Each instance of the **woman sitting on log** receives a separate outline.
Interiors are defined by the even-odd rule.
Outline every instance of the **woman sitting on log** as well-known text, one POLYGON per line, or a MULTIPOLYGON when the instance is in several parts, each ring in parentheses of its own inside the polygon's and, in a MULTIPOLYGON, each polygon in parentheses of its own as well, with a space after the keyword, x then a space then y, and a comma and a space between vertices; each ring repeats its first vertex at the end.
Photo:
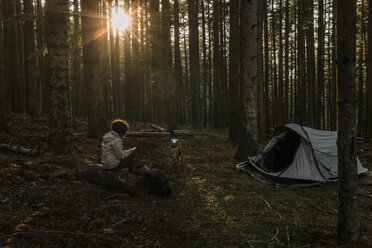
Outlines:
POLYGON ((149 169, 146 165, 135 166, 137 162, 135 158, 133 153, 136 148, 124 149, 123 146, 122 140, 128 132, 129 126, 127 122, 120 119, 117 119, 112 122, 111 127, 111 131, 105 134, 103 138, 102 147, 102 158, 101 162, 105 170, 113 172, 117 172, 125 168, 129 168, 129 171, 135 174, 142 174, 149 169))

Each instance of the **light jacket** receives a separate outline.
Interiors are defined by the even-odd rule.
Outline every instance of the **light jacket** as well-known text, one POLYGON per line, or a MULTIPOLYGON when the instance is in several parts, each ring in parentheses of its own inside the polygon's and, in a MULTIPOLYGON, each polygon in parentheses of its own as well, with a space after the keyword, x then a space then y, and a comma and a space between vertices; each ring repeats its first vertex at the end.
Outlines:
POLYGON ((101 162, 104 168, 107 169, 111 169, 117 166, 120 162, 120 160, 122 160, 126 158, 132 153, 131 149, 124 150, 123 148, 122 139, 119 135, 119 134, 114 131, 110 131, 104 135, 102 145, 101 143, 102 149, 102 153, 101 162))

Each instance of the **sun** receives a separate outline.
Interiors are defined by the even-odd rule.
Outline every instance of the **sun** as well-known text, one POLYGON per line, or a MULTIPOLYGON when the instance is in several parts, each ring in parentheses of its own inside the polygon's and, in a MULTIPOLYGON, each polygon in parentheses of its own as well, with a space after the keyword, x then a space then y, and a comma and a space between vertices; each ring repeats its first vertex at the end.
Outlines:
POLYGON ((128 16, 124 13, 123 9, 119 8, 114 10, 113 10, 111 14, 112 18, 112 22, 114 30, 115 29, 123 30, 128 27, 129 21, 129 20, 128 16))

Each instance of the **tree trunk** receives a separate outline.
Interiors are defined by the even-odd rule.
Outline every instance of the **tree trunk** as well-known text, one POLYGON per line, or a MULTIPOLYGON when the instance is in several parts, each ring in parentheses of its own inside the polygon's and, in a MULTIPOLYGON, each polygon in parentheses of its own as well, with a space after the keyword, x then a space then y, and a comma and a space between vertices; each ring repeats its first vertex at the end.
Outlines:
POLYGON ((199 43, 198 20, 198 0, 188 0, 189 24, 189 37, 190 51, 189 49, 190 55, 190 71, 191 93, 191 108, 192 112, 191 119, 192 128, 196 129, 200 127, 200 76, 199 53, 199 43))
POLYGON ((332 72, 331 93, 332 93, 331 100, 331 130, 337 130, 337 120, 338 116, 337 115, 338 111, 337 106, 337 76, 338 78, 336 67, 336 62, 337 56, 336 52, 337 44, 336 35, 337 17, 336 19, 337 13, 337 0, 333 0, 333 17, 332 48, 332 72))
POLYGON ((203 126, 206 127, 208 126, 208 107, 207 103, 208 79, 208 72, 207 55, 207 51, 206 30, 206 26, 205 9, 204 0, 201 0, 200 5, 201 3, 202 21, 202 45, 203 59, 202 74, 203 82, 202 103, 202 110, 203 108, 202 114, 203 126))
POLYGON ((16 47, 18 50, 18 57, 20 72, 18 75, 19 77, 19 84, 16 89, 16 98, 12 99, 14 100, 15 112, 22 113, 26 112, 26 103, 27 99, 26 92, 26 87, 25 68, 24 39, 24 30, 23 26, 24 26, 21 20, 22 14, 23 16, 22 11, 21 0, 15 0, 16 8, 16 18, 15 18, 17 29, 17 38, 18 42, 16 47))
POLYGON ((290 82, 289 75, 290 64, 289 59, 289 48, 290 44, 289 43, 290 25, 289 20, 289 0, 286 0, 285 3, 285 63, 284 61, 285 66, 285 70, 284 75, 285 73, 284 92, 284 106, 282 120, 283 123, 288 123, 289 97, 289 80, 290 82))
POLYGON ((278 92, 277 71, 277 66, 276 45, 276 36, 275 19, 274 0, 272 0, 272 42, 273 50, 272 48, 273 56, 273 69, 272 94, 272 110, 273 120, 274 126, 278 124, 279 114, 278 92))
POLYGON ((3 45, 3 1, 0 1, 0 132, 7 131, 7 126, 5 116, 5 107, 4 105, 5 93, 4 75, 3 64, 4 63, 3 56, 4 52, 3 45))
POLYGON ((306 42, 306 50, 307 68, 306 72, 307 78, 307 83, 306 87, 307 95, 307 112, 304 108, 302 111, 307 113, 304 115, 306 121, 305 123, 311 127, 314 127, 315 119, 314 114, 315 116, 315 106, 314 102, 316 98, 315 93, 316 86, 315 83, 315 64, 314 41, 314 20, 313 16, 314 10, 314 4, 313 0, 304 0, 304 18, 306 42))
POLYGON ((266 129, 265 125, 266 121, 265 118, 264 97, 264 93, 263 72, 262 67, 263 69, 263 44, 262 33, 263 25, 262 0, 257 1, 257 22, 258 20, 257 29, 257 37, 258 41, 257 48, 258 49, 257 54, 257 106, 258 136, 260 140, 264 140, 266 133, 266 129))
POLYGON ((222 118, 223 118, 221 110, 222 110, 220 95, 221 95, 221 75, 220 71, 222 70, 220 58, 219 54, 220 54, 219 30, 220 17, 219 12, 219 0, 213 0, 213 99, 214 97, 213 104, 213 127, 217 128, 221 128, 223 123, 222 122, 222 118))
POLYGON ((267 0, 263 0, 263 18, 264 38, 264 44, 265 52, 264 61, 265 59, 264 69, 265 73, 264 78, 265 85, 264 83, 265 91, 264 100, 265 108, 264 106, 266 118, 265 128, 266 130, 270 127, 271 123, 271 119, 269 101, 269 83, 270 85, 269 78, 269 44, 268 23, 268 7, 267 0))
POLYGON ((165 117, 166 122, 168 130, 173 130, 177 128, 176 107, 176 81, 173 73, 172 72, 172 59, 171 36, 170 32, 171 24, 171 10, 169 0, 162 0, 162 44, 161 48, 162 60, 161 73, 162 77, 162 98, 164 99, 165 117))
MULTIPOLYGON (((324 38, 324 20, 323 18, 324 6, 323 0, 319 0, 319 7, 318 14, 319 12, 318 25, 318 42, 317 65, 317 84, 318 88, 316 106, 316 116, 315 127, 319 129, 321 128, 321 118, 322 114, 325 110, 324 105, 324 100, 326 99, 322 99, 324 88, 324 43, 325 45, 324 38)), ((322 121, 323 123, 325 122, 324 117, 322 121)))
POLYGON ((44 27, 44 17, 41 0, 37 0, 37 17, 38 17, 36 21, 37 29, 37 39, 39 54, 39 59, 38 63, 39 69, 39 77, 40 93, 41 109, 42 113, 48 113, 48 104, 47 83, 47 77, 45 57, 45 52, 44 54, 45 49, 44 34, 45 36, 44 27))
MULTIPOLYGON (((372 0, 368 0, 368 36, 367 43, 368 41, 367 47, 368 45, 367 60, 367 71, 366 92, 366 96, 372 96, 372 29, 371 31, 372 23, 372 0)), ((366 97, 365 121, 365 126, 364 137, 367 142, 371 139, 372 127, 372 97, 366 97)))
POLYGON ((282 4, 282 0, 279 0, 278 13, 279 11, 278 20, 279 24, 278 31, 279 37, 278 44, 279 48, 278 55, 279 68, 278 73, 279 80, 278 81, 278 100, 277 104, 278 116, 278 124, 284 124, 283 122, 284 108, 284 104, 283 83, 284 85, 283 78, 283 37, 282 33, 283 25, 282 4))
POLYGON ((342 243, 358 242, 359 238, 359 228, 360 226, 357 199, 357 168, 356 145, 356 90, 355 81, 356 75, 355 71, 356 41, 356 1, 339 1, 337 5, 337 36, 338 42, 337 53, 338 57, 337 70, 338 76, 339 110, 338 121, 339 125, 337 139, 338 161, 339 161, 338 170, 339 185, 338 202, 338 240, 342 243))
POLYGON ((97 138, 102 136, 107 130, 107 118, 105 109, 104 92, 104 86, 101 80, 99 58, 99 46, 97 37, 99 36, 100 19, 93 17, 99 14, 98 1, 86 0, 81 0, 82 20, 82 34, 83 48, 84 78, 85 91, 87 92, 88 100, 87 98, 88 112, 88 136, 92 138, 97 138))
POLYGON ((179 0, 175 0, 174 3, 174 33, 175 31, 174 38, 174 67, 176 82, 176 96, 177 116, 177 120, 178 122, 183 124, 182 117, 183 109, 182 96, 183 98, 182 90, 183 86, 182 67, 181 63, 180 36, 179 10, 179 0))
POLYGON ((16 15, 16 11, 15 0, 7 0, 3 2, 3 15, 4 20, 10 20, 4 23, 4 58, 8 58, 4 62, 4 81, 6 82, 5 87, 5 92, 9 92, 5 96, 5 110, 8 112, 13 111, 18 112, 22 111, 19 101, 22 101, 20 93, 21 85, 21 67, 19 58, 18 37, 16 15))
POLYGON ((246 159, 248 155, 252 155, 256 153, 258 148, 257 110, 257 101, 256 97, 257 91, 257 81, 258 65, 257 61, 258 51, 258 29, 257 25, 258 21, 257 16, 257 0, 241 0, 241 36, 240 40, 241 54, 241 76, 240 101, 242 113, 241 112, 240 131, 238 145, 238 149, 235 156, 238 160, 242 160, 246 159))
POLYGON ((48 78, 49 82, 48 87, 49 91, 49 102, 48 106, 49 112, 49 145, 55 153, 60 154, 70 153, 72 149, 71 120, 70 97, 70 86, 68 70, 68 47, 67 43, 68 1, 66 0, 47 0, 45 7, 46 19, 45 17, 46 31, 46 37, 48 52, 48 78))
POLYGON ((359 65, 358 72, 359 70, 358 84, 359 88, 358 93, 358 105, 357 109, 358 109, 357 133, 358 137, 361 137, 363 133, 364 115, 364 90, 363 69, 363 54, 364 34, 364 0, 362 0, 361 3, 362 7, 361 8, 361 25, 360 23, 361 29, 360 37, 359 54, 359 65))
POLYGON ((237 141, 239 133, 239 128, 238 124, 239 116, 239 92, 240 84, 239 71, 240 61, 239 40, 240 36, 239 23, 239 15, 240 7, 239 1, 230 1, 230 41, 229 45, 230 49, 230 53, 229 60, 230 58, 229 71, 229 137, 231 141, 237 141))
POLYGON ((34 14, 33 1, 31 0, 24 0, 24 11, 26 18, 24 25, 24 42, 25 64, 26 90, 27 93, 26 98, 26 110, 29 115, 34 116, 40 116, 40 103, 38 83, 36 77, 36 69, 37 57, 35 54, 35 45, 34 24, 34 20, 31 16, 34 14))
MULTIPOLYGON (((134 110, 135 112, 134 105, 134 88, 132 74, 131 42, 130 39, 130 25, 123 30, 124 36, 124 72, 125 70, 124 79, 124 84, 123 91, 120 91, 124 97, 125 109, 125 117, 130 120, 134 120, 134 110)), ((130 17, 130 0, 125 0, 124 3, 125 14, 130 17)))

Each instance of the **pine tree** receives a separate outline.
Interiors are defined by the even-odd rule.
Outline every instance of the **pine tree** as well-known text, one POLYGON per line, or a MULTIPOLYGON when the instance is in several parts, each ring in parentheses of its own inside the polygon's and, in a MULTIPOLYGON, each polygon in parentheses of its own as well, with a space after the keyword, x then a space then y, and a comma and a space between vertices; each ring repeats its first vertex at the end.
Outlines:
POLYGON ((257 62, 258 45, 257 10, 257 0, 241 0, 241 36, 240 40, 241 62, 241 80, 240 99, 241 111, 240 132, 238 142, 238 149, 234 157, 240 160, 246 159, 247 155, 252 155, 256 153, 258 148, 257 108, 257 101, 256 97, 257 89, 257 74, 258 70, 257 66, 259 66, 257 62))
POLYGON ((99 46, 98 44, 100 21, 99 17, 98 0, 81 0, 82 22, 82 36, 83 46, 84 82, 86 94, 88 98, 87 100, 88 112, 88 136, 92 138, 97 138, 102 136, 107 130, 107 120, 104 96, 104 84, 102 84, 99 63, 99 46))
POLYGON ((70 101, 70 86, 68 68, 68 47, 67 43, 68 1, 66 0, 47 0, 45 6, 46 40, 48 51, 48 82, 49 102, 48 106, 49 112, 49 145, 55 153, 62 154, 71 152, 72 148, 71 120, 70 101))
POLYGON ((338 240, 343 243, 357 242, 359 238, 359 228, 360 226, 357 199, 357 168, 356 145, 356 88, 355 83, 356 75, 355 71, 356 57, 356 2, 351 0, 346 1, 339 1, 337 5, 337 36, 338 44, 337 49, 338 61, 337 65, 338 81, 338 92, 339 96, 338 101, 339 110, 338 117, 338 123, 339 123, 337 136, 338 164, 339 192, 338 197, 338 240))

